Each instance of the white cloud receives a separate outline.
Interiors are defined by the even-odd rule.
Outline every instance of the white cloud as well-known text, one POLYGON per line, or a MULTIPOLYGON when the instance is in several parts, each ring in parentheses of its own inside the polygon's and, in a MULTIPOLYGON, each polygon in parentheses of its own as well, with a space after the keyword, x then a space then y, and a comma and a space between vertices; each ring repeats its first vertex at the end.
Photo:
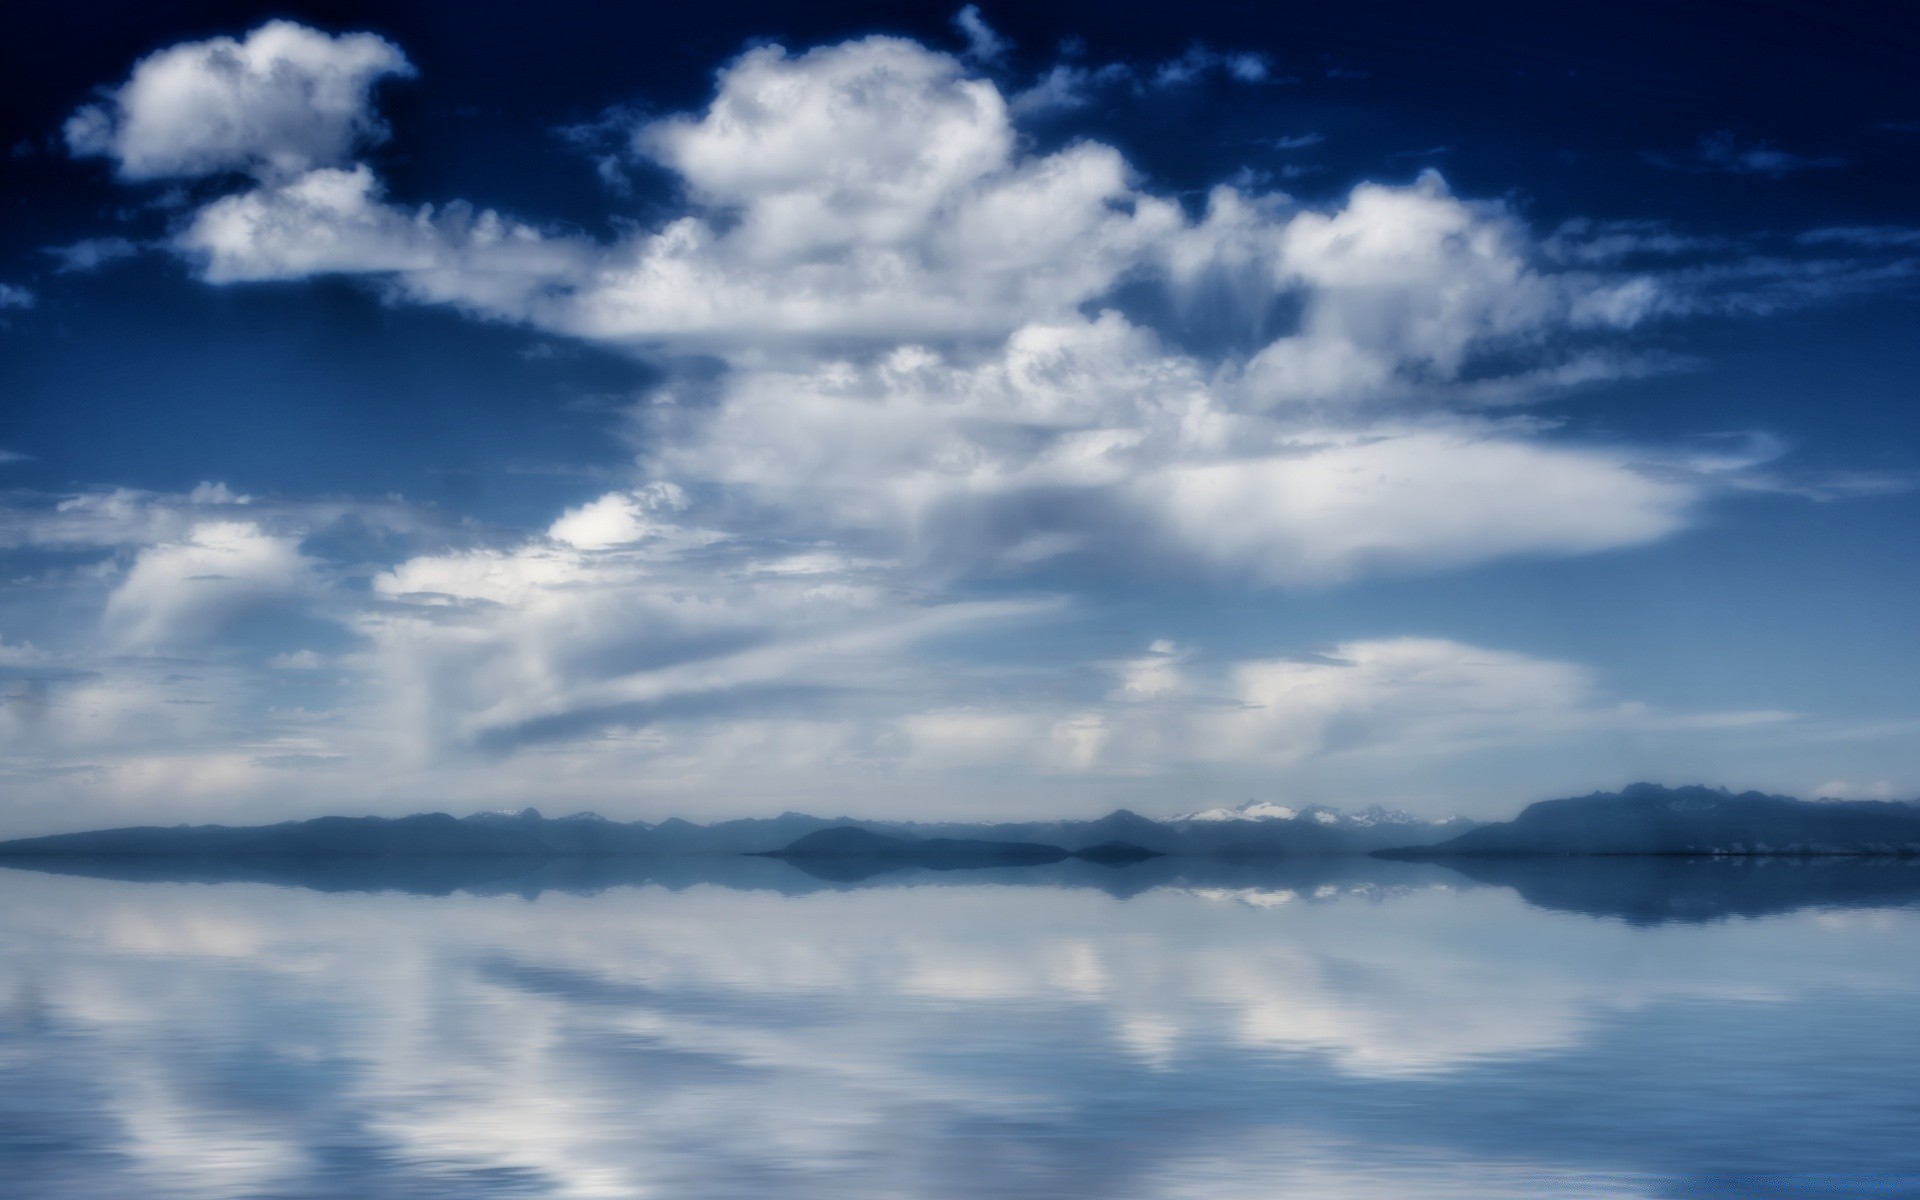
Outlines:
POLYGON ((1027 327, 1013 334, 1001 356, 964 364, 923 349, 904 349, 867 368, 841 362, 806 371, 741 371, 714 407, 691 415, 663 409, 656 473, 719 485, 758 504, 762 520, 794 532, 831 530, 852 538, 879 535, 892 551, 947 566, 1028 561, 1051 552, 1086 551, 1122 559, 1156 555, 1279 584, 1331 584, 1371 573, 1445 568, 1516 554, 1580 554, 1650 541, 1682 527, 1702 493, 1701 482, 1628 452, 1545 441, 1530 426, 1458 416, 1337 424, 1299 397, 1319 398, 1319 390, 1279 387, 1257 360, 1244 379, 1209 377, 1204 363, 1162 350, 1151 335, 1110 313, 1095 319, 1027 327))
POLYGON ((107 602, 104 621, 119 644, 142 649, 199 641, 218 633, 226 622, 261 605, 296 598, 311 586, 312 561, 300 553, 296 539, 268 534, 254 523, 218 521, 194 525, 181 540, 153 545, 138 551, 128 572, 107 602))
POLYGON ((1368 436, 1265 459, 1178 466, 1134 484, 1131 490, 1152 508, 1178 546, 1213 562, 1276 583, 1335 583, 1369 573, 1443 569, 1515 554, 1579 554, 1649 542, 1683 527, 1699 492, 1690 484, 1648 477, 1625 455, 1527 441, 1472 427, 1417 429, 1375 429, 1368 436))
POLYGON ((569 510, 549 528, 548 535, 555 540, 581 550, 604 549, 637 543, 652 537, 670 536, 676 529, 655 519, 653 514, 683 511, 688 507, 687 497, 679 487, 670 483, 656 483, 632 493, 610 493, 582 506, 569 510))
POLYGON ((896 38, 872 38, 791 56, 776 46, 752 51, 722 72, 717 97, 703 115, 658 121, 640 131, 638 144, 684 177, 694 197, 734 218, 726 232, 702 217, 688 217, 610 250, 602 270, 576 294, 567 323, 577 333, 613 340, 704 339, 739 344, 802 336, 881 339, 998 336, 1035 313, 1061 313, 1111 287, 1148 243, 1180 223, 1175 206, 1134 192, 1126 163, 1111 148, 1085 143, 1045 157, 1020 158, 1005 101, 989 81, 967 77, 957 60, 896 38))
POLYGON ((65 123, 65 137, 74 155, 109 157, 125 180, 142 180, 245 171, 280 177, 346 162, 359 148, 384 139, 387 130, 372 107, 371 90, 382 77, 412 75, 412 67, 398 48, 373 34, 357 33, 332 37, 292 22, 277 19, 260 26, 241 40, 223 37, 174 45, 138 61, 129 79, 99 104, 84 107, 65 123))
POLYGON ((458 204, 406 212, 386 204, 371 169, 363 165, 315 170, 276 184, 223 198, 200 210, 176 240, 176 249, 197 262, 203 279, 216 283, 299 279, 322 274, 360 274, 391 278, 403 294, 416 301, 453 303, 482 313, 530 315, 546 291, 578 277, 588 261, 584 246, 576 242, 545 237, 530 227, 458 204))
POLYGON ((0 283, 0 310, 12 308, 17 309, 26 309, 34 307, 37 301, 36 295, 29 289, 22 286, 0 283))
POLYGON ((937 208, 1011 161, 1014 135, 1000 94, 990 81, 968 77, 956 60, 902 39, 875 37, 791 56, 778 45, 752 50, 723 70, 715 99, 700 117, 673 117, 649 125, 640 132, 637 144, 684 178, 698 200, 741 208, 750 231, 744 241, 764 253, 801 252, 852 243, 889 243, 920 236, 937 208))
POLYGON ((1166 240, 1161 250, 1172 284, 1189 297, 1208 291, 1228 297, 1240 311, 1257 317, 1278 294, 1292 295, 1302 304, 1297 333, 1271 341, 1252 358, 1248 377, 1280 401, 1306 399, 1348 402, 1383 392, 1455 381, 1477 352, 1494 348, 1524 348, 1577 329, 1630 327, 1649 314, 1659 292, 1651 279, 1543 273, 1531 234, 1503 205, 1467 202, 1453 196, 1437 173, 1428 171, 1411 188, 1361 184, 1333 211, 1300 210, 1223 187, 1213 190, 1204 220, 1166 240))

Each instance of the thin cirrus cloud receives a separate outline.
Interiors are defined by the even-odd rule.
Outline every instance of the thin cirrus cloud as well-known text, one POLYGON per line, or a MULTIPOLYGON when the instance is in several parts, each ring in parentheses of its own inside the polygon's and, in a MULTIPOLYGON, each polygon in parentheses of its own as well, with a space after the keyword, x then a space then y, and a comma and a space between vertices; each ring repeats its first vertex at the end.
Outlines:
MULTIPOLYGON (((1707 457, 1569 436, 1517 409, 1592 383, 1660 368, 1624 342, 1646 324, 1735 307, 1713 298, 1743 284, 1665 268, 1684 239, 1655 227, 1569 227, 1543 239, 1507 203, 1462 198, 1434 171, 1409 184, 1361 183, 1331 206, 1221 184, 1190 210, 1097 140, 1030 150, 1019 123, 1104 71, 1077 67, 1046 106, 989 75, 1007 45, 968 8, 965 58, 882 35, 797 51, 763 44, 722 66, 703 109, 628 123, 625 153, 671 171, 686 201, 669 219, 600 241, 459 200, 403 205, 361 153, 387 136, 376 87, 414 72, 401 48, 370 34, 327 35, 289 22, 156 51, 66 125, 72 152, 107 159, 123 182, 217 177, 164 243, 211 287, 358 277, 398 305, 436 305, 657 360, 669 377, 634 413, 634 478, 526 535, 432 536, 431 522, 384 514, 403 551, 377 563, 330 560, 313 537, 342 520, 340 505, 249 505, 230 493, 82 492, 4 532, 17 544, 95 547, 96 641, 132 653, 240 654, 222 639, 248 613, 294 610, 330 624, 344 647, 267 646, 260 662, 318 664, 342 687, 331 706, 257 720, 259 699, 227 676, 170 769, 143 748, 139 770, 232 796, 290 774, 378 779, 397 796, 425 775, 491 795, 524 779, 491 763, 532 760, 585 795, 620 794, 641 766, 662 794, 695 806, 731 789, 895 790, 900 778, 993 763, 1021 778, 1142 776, 1179 763, 1269 769, 1336 754, 1421 756, 1523 737, 1673 723, 1634 718, 1581 666, 1447 639, 1356 638, 1314 661, 1257 654, 1156 666, 1163 690, 1087 684, 1086 664, 1047 663, 1064 680, 1046 705, 1008 704, 989 675, 951 672, 939 645, 1070 617, 1088 598, 1034 573, 1054 563, 1093 563, 1109 578, 1177 571, 1230 588, 1331 588, 1370 578, 1643 546, 1688 527, 1716 496, 1756 484, 1766 454, 1707 457), (695 387, 670 370, 683 354, 718 359, 722 372, 695 387), (1192 337, 1191 314, 1227 309, 1241 321, 1213 339, 1192 337)), ((1263 59, 1197 50, 1155 78, 1218 70, 1248 85, 1269 78, 1263 59)), ((74 637, 75 669, 103 669, 74 637)))
POLYGON ((1849 160, 1840 155, 1799 153, 1785 150, 1765 140, 1743 140, 1731 130, 1720 130, 1703 136, 1691 154, 1673 155, 1651 152, 1643 156, 1651 165, 1669 169, 1763 176, 1779 179, 1804 171, 1837 169, 1849 166, 1849 160))

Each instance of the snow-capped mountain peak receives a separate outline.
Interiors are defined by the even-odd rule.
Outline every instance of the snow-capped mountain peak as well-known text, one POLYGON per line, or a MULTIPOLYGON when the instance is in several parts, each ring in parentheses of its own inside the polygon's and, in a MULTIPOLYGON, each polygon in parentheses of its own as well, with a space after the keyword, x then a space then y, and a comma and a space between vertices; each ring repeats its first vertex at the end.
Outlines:
POLYGON ((1173 822, 1196 821, 1218 822, 1231 821, 1292 820, 1300 816, 1298 810, 1268 801, 1250 800, 1240 805, 1231 807, 1222 806, 1169 818, 1173 822))
MULTIPOLYGON (((1431 823, 1434 819, 1421 817, 1401 810, 1389 810, 1378 804, 1374 804, 1345 818, 1349 823, 1367 826, 1389 824, 1404 824, 1431 823)), ((1440 822, 1454 821, 1459 818, 1448 817, 1436 819, 1440 822)))
MULTIPOLYGON (((1429 819, 1399 810, 1389 810, 1376 803, 1354 813, 1345 813, 1331 806, 1316 804, 1297 809, 1270 801, 1250 800, 1237 806, 1223 806, 1169 817, 1169 823, 1248 821, 1307 821, 1326 826, 1367 827, 1386 825, 1429 824, 1429 819)), ((1459 818, 1446 818, 1436 823, 1445 823, 1459 818)))

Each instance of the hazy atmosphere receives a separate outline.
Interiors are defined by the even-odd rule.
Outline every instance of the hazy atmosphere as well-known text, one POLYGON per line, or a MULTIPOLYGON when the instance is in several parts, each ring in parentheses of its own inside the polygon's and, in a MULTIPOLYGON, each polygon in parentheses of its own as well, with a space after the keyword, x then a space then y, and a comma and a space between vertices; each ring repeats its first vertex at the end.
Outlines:
POLYGON ((1920 116, 1912 33, 1835 11, 1762 3, 1696 17, 1610 4, 1544 26, 1530 6, 1357 5, 1346 17, 1237 8, 779 6, 591 7, 182 4, 116 14, 71 5, 20 16, 5 51, 0 361, 0 832, 519 806, 653 820, 813 812, 899 818, 1170 814, 1256 799, 1495 818, 1534 800, 1651 779, 1854 799, 1920 795, 1917 521, 1920 116))

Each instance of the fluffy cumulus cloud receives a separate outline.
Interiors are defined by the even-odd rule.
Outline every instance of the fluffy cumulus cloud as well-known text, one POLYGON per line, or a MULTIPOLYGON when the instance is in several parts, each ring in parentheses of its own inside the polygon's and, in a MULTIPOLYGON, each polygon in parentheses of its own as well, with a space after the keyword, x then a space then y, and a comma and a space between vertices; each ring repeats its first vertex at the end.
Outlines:
POLYGON ((1542 274, 1529 234, 1501 205, 1460 202, 1434 174, 1407 188, 1364 185, 1332 212, 1303 208, 1286 197, 1219 188, 1199 222, 1143 186, 1114 148, 1084 141, 1045 156, 1024 153, 1004 95, 954 58, 897 38, 876 37, 795 54, 776 46, 753 49, 721 71, 715 98, 705 111, 648 122, 634 132, 634 149, 678 174, 697 210, 664 225, 600 245, 464 205, 395 207, 367 165, 330 162, 209 204, 176 241, 212 282, 287 279, 330 273, 379 276, 416 301, 453 303, 589 339, 747 354, 798 342, 992 341, 1033 320, 1065 317, 1133 278, 1155 279, 1186 303, 1226 288, 1255 331, 1278 296, 1306 303, 1301 335, 1270 346, 1265 367, 1282 393, 1377 387, 1398 368, 1451 377, 1475 350, 1570 328, 1628 326, 1646 314, 1653 299, 1646 279, 1542 274))
POLYGON ((1177 206, 1134 192, 1128 166, 1112 148, 1088 144, 1038 158, 1020 157, 1005 103, 992 83, 968 77, 957 60, 898 39, 873 38, 793 56, 775 46, 752 51, 723 71, 717 97, 705 113, 648 123, 635 136, 636 149, 676 171, 702 211, 602 246, 459 205, 403 210, 388 203, 366 165, 323 168, 216 201, 191 220, 176 242, 212 282, 288 279, 326 273, 378 275, 415 300, 449 303, 583 337, 644 347, 665 344, 737 351, 809 339, 1000 336, 1032 314, 1062 312, 1107 290, 1180 220, 1177 206))
MULTIPOLYGON (((397 303, 437 304, 655 358, 667 381, 633 411, 640 449, 631 479, 527 532, 433 530, 416 512, 356 513, 393 535, 378 561, 329 561, 315 538, 343 513, 206 491, 186 498, 98 491, 4 515, 0 541, 98 555, 66 581, 94 605, 100 642, 133 656, 194 651, 288 689, 333 680, 331 700, 285 696, 271 737, 215 755, 236 790, 290 764, 356 763, 397 787, 431 769, 482 794, 522 779, 494 764, 532 755, 542 779, 621 792, 639 771, 660 788, 844 788, 856 778, 891 796, 907 775, 999 764, 1039 777, 1146 777, 1170 763, 1275 771, 1342 754, 1417 757, 1537 735, 1642 724, 1581 667, 1442 639, 1378 637, 1335 645, 1322 657, 1192 657, 1165 645, 1105 677, 1089 663, 1044 663, 1046 702, 1008 701, 1008 681, 981 665, 955 672, 940 646, 1066 615, 1090 598, 1040 593, 1035 567, 1087 561, 1111 579, 1172 571, 1234 586, 1323 588, 1381 575, 1457 569, 1505 557, 1581 554, 1645 544, 1683 528, 1713 493, 1757 464, 1574 437, 1519 406, 1647 367, 1619 346, 1621 332, 1702 309, 1685 275, 1623 266, 1673 251, 1643 228, 1609 250, 1585 227, 1540 237, 1506 204, 1460 197, 1432 172, 1407 185, 1363 183, 1330 205, 1223 185, 1193 208, 1154 190, 1114 147, 1083 139, 1042 153, 1022 137, 1023 105, 980 71, 1005 49, 969 8, 965 58, 884 36, 799 51, 760 45, 723 66, 705 107, 632 125, 625 150, 671 172, 685 203, 666 220, 600 240, 459 202, 401 203, 359 152, 385 135, 372 89, 411 70, 401 50, 370 34, 327 35, 288 23, 159 51, 66 128, 74 152, 110 156, 123 179, 247 175, 183 214, 168 243, 211 285, 357 276, 397 303), (237 649, 230 631, 261 610, 301 613, 333 639, 237 649), (695 380, 673 373, 689 354, 719 367, 695 380)), ((1257 82, 1265 64, 1199 51, 1188 65, 1257 82)))
POLYGON ((74 154, 109 158, 123 179, 144 180, 244 171, 284 175, 343 162, 364 145, 384 138, 386 129, 372 106, 371 91, 379 79, 413 73, 400 49, 373 34, 357 33, 333 37, 289 21, 271 21, 239 40, 223 37, 168 47, 137 62, 129 79, 69 118, 63 133, 74 154))

